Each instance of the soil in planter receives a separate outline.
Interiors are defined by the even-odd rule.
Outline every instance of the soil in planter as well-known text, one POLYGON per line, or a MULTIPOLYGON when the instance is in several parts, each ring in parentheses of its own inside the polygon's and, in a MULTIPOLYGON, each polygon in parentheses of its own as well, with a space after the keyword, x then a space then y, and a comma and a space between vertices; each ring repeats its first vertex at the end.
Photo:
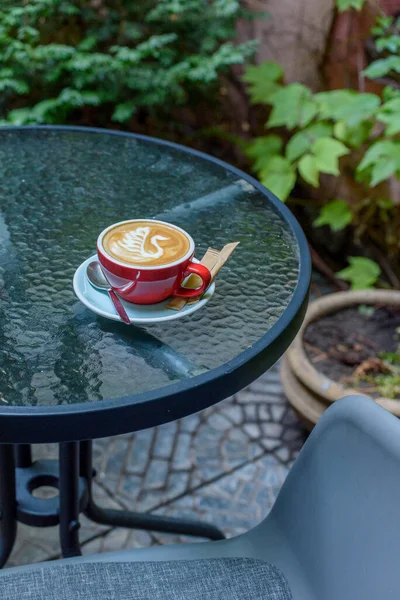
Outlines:
POLYGON ((323 317, 309 324, 305 331, 303 337, 305 350, 307 356, 315 368, 331 379, 336 381, 347 387, 356 387, 375 397, 382 395, 371 380, 374 376, 385 373, 385 363, 380 358, 383 353, 398 353, 400 340, 399 332, 400 324, 400 306, 369 306, 367 307, 351 307, 323 317))

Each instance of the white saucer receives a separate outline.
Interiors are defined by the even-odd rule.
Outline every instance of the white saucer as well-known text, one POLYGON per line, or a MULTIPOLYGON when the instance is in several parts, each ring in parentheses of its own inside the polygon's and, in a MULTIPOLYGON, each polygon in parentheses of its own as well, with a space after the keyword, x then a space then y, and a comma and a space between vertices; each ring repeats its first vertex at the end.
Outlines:
MULTIPOLYGON (((179 311, 166 308, 170 298, 160 303, 151 305, 136 305, 120 299, 132 323, 144 324, 149 323, 157 323, 182 318, 202 308, 210 299, 213 295, 215 290, 215 283, 212 283, 199 302, 193 304, 189 304, 179 311)), ((93 255, 81 264, 76 271, 73 280, 73 285, 75 293, 81 302, 92 311, 104 317, 114 320, 122 322, 114 307, 112 302, 107 292, 99 290, 93 287, 88 280, 86 274, 87 265, 91 262, 97 259, 97 255, 93 255)))

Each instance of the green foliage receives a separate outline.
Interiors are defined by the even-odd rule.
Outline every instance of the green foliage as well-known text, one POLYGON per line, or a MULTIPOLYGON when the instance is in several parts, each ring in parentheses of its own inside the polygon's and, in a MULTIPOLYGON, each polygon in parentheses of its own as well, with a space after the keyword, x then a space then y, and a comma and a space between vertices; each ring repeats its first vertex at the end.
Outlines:
POLYGON ((336 0, 336 4, 339 11, 339 12, 343 12, 352 8, 359 10, 361 9, 365 1, 366 0, 336 0))
MULTIPOLYGON (((281 68, 271 62, 249 69, 246 76, 253 102, 267 106, 268 116, 265 124, 267 135, 255 139, 246 145, 246 152, 259 179, 283 201, 289 199, 296 185, 300 187, 301 197, 294 200, 302 204, 306 203, 304 191, 308 187, 318 188, 323 180, 325 197, 319 199, 320 213, 313 223, 316 227, 327 225, 334 233, 346 228, 357 244, 364 239, 373 240, 394 265, 400 264, 400 205, 391 199, 392 178, 400 179, 400 95, 392 88, 385 89, 382 100, 378 95, 345 89, 315 93, 300 83, 283 84, 281 68), (347 188, 350 182, 357 195, 353 200, 349 194, 337 198, 336 185, 330 177, 344 177, 347 188)), ((354 288, 369 287, 375 283, 379 275, 379 266, 367 259, 356 257, 350 259, 350 266, 339 274, 351 281, 354 288)))
POLYGON ((377 60, 370 64, 364 71, 364 75, 371 79, 382 77, 388 75, 392 72, 400 73, 400 56, 389 56, 389 57, 377 60))
POLYGON ((248 83, 248 87, 251 100, 255 103, 264 102, 276 91, 280 88, 279 84, 277 83, 283 76, 283 70, 279 64, 267 61, 258 66, 252 66, 248 67, 243 78, 248 83))
MULTIPOLYGON (((272 109, 266 124, 267 129, 284 127, 291 133, 285 146, 283 138, 275 134, 256 139, 248 146, 247 154, 254 162, 254 168, 261 180, 267 187, 272 185, 275 192, 285 202, 296 182, 298 175, 307 183, 315 187, 319 186, 320 174, 340 175, 340 158, 351 153, 352 148, 359 148, 370 140, 373 126, 377 119, 386 124, 386 135, 390 136, 396 133, 399 126, 398 107, 400 98, 395 98, 383 104, 377 95, 369 93, 361 93, 351 90, 336 90, 314 94, 304 85, 297 83, 286 85, 277 82, 283 77, 280 66, 270 62, 255 67, 249 67, 245 79, 249 83, 251 96, 254 102, 267 104, 272 109), (279 172, 284 181, 278 186, 277 181, 279 172), (272 92, 270 87, 272 82, 274 88, 272 92), (271 158, 280 160, 274 160, 271 167, 271 158)), ((399 171, 396 153, 387 160, 387 156, 373 151, 361 163, 356 172, 373 186, 399 171)), ((397 142, 393 141, 394 146, 397 150, 397 142)))
POLYGON ((221 73, 230 69, 232 65, 243 63, 254 50, 254 43, 235 45, 229 40, 235 37, 235 22, 240 13, 239 1, 235 0, 214 0, 206 3, 201 0, 147 0, 140 2, 101 0, 89 3, 78 0, 29 0, 17 6, 7 2, 0 10, 0 115, 5 123, 58 123, 67 121, 73 111, 94 107, 101 107, 106 119, 122 123, 130 120, 138 109, 165 111, 182 103, 188 104, 194 98, 215 96, 219 86, 218 81, 221 73))
POLYGON ((319 93, 315 96, 320 108, 321 117, 333 120, 342 123, 349 128, 355 128, 362 122, 372 117, 375 113, 380 104, 380 98, 374 94, 368 93, 361 93, 351 90, 333 90, 335 91, 319 93))
POLYGON ((266 165, 268 158, 280 154, 283 146, 283 140, 277 135, 270 135, 256 138, 246 149, 247 154, 254 162, 254 169, 260 173, 266 165))
POLYGON ((296 179, 296 174, 289 161, 282 156, 274 155, 267 162, 260 173, 260 181, 274 193, 280 198, 286 198, 289 194, 295 183, 296 179))
POLYGON ((398 399, 400 396, 400 369, 398 368, 391 371, 395 371, 388 374, 377 375, 375 378, 375 384, 380 395, 387 398, 394 399, 398 399))
POLYGON ((332 134, 332 126, 328 123, 322 121, 311 125, 297 132, 291 137, 286 146, 286 157, 292 162, 299 158, 311 148, 316 140, 323 137, 330 137, 332 134))
POLYGON ((289 129, 293 129, 297 126, 307 126, 316 114, 317 110, 316 104, 313 100, 311 91, 304 85, 298 83, 294 83, 289 86, 281 86, 268 98, 272 106, 272 110, 269 119, 267 123, 267 127, 285 126, 289 129))
POLYGON ((342 270, 336 273, 337 277, 351 283, 351 289, 354 290, 369 289, 373 287, 377 281, 381 272, 379 265, 373 261, 367 258, 357 256, 359 257, 348 257, 349 266, 342 270))
POLYGON ((366 151, 363 158, 359 164, 356 171, 359 176, 366 179, 372 187, 394 175, 400 176, 400 140, 395 140, 385 139, 372 143, 366 151))
POLYGON ((371 79, 387 77, 398 81, 400 72, 400 18, 396 20, 391 16, 384 16, 377 19, 377 24, 372 28, 371 33, 373 34, 375 47, 379 57, 370 64, 364 71, 364 75, 371 79))
POLYGON ((347 203, 343 200, 339 199, 335 199, 322 207, 319 217, 314 222, 314 226, 318 227, 321 226, 326 225, 330 227, 332 231, 336 232, 341 230, 348 226, 352 221, 353 215, 347 203))
POLYGON ((386 124, 386 134, 390 136, 394 135, 400 132, 400 97, 396 97, 384 103, 377 115, 377 119, 382 122, 386 124))
POLYGON ((360 304, 357 310, 359 314, 364 316, 368 318, 371 318, 375 313, 375 307, 371 305, 360 304))

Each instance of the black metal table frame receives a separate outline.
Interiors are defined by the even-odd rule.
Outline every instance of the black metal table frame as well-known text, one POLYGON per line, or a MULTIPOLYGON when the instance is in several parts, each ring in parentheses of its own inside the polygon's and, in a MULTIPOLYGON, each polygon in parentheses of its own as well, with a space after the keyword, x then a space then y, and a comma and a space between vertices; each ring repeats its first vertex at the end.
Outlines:
POLYGON ((271 367, 285 351, 299 330, 306 311, 311 272, 311 265, 306 238, 295 218, 284 204, 252 177, 218 159, 173 143, 128 133, 83 127, 43 126, 1 128, 1 131, 32 129, 41 130, 81 131, 91 135, 104 134, 133 137, 150 144, 157 144, 198 157, 228 170, 247 182, 264 195, 290 227, 299 249, 299 277, 290 302, 275 324, 252 345, 227 363, 191 378, 163 388, 125 397, 84 404, 52 406, 0 406, 0 566, 4 563, 12 548, 15 537, 17 520, 32 525, 44 526, 59 523, 61 548, 64 556, 72 556, 80 553, 78 529, 80 511, 97 523, 222 539, 223 534, 213 526, 185 520, 101 508, 94 503, 91 490, 93 474, 91 441, 86 440, 131 432, 153 427, 197 412, 212 405, 244 388, 271 367), (29 443, 59 442, 59 461, 32 464, 29 443), (34 488, 47 484, 59 487, 59 497, 47 504, 31 495, 34 488))
POLYGON ((59 444, 59 460, 32 461, 31 448, 28 444, 16 445, 0 444, 0 568, 4 566, 13 548, 17 530, 17 521, 31 526, 42 527, 59 525, 60 544, 62 556, 66 558, 81 555, 79 536, 80 523, 79 516, 82 512, 90 520, 103 525, 116 526, 208 538, 214 540, 224 539, 224 535, 216 526, 191 520, 180 519, 131 511, 103 508, 95 503, 92 493, 92 481, 95 474, 92 462, 92 441, 68 442, 59 444), (50 486, 59 489, 59 494, 52 498, 37 498, 31 493, 36 489, 43 486, 50 486))

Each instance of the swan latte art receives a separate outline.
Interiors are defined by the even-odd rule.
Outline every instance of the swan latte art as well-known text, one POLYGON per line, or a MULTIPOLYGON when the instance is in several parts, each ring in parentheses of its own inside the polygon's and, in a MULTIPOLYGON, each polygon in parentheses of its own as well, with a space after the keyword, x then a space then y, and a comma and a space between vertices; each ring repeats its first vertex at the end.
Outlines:
POLYGON ((190 239, 180 230, 161 222, 145 221, 137 221, 125 222, 117 225, 108 230, 103 237, 102 244, 105 251, 111 258, 124 263, 136 266, 166 266, 184 257, 190 249, 190 239))

